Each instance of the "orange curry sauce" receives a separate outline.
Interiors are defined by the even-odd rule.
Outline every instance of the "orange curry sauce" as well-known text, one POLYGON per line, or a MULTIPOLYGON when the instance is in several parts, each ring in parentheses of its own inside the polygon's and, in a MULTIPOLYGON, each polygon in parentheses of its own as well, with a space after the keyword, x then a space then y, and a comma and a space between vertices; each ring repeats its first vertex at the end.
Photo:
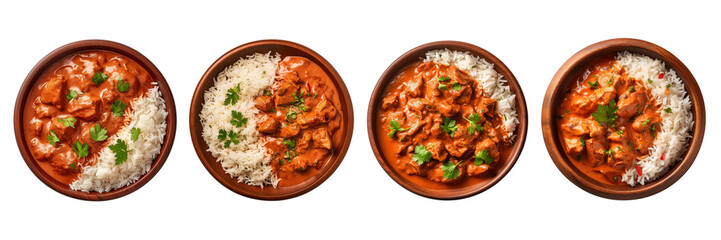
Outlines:
POLYGON ((449 189, 474 185, 490 178, 496 174, 493 166, 507 159, 510 152, 510 144, 505 137, 506 133, 502 124, 503 117, 495 111, 496 101, 484 94, 483 87, 466 72, 455 67, 431 62, 420 62, 411 65, 402 70, 384 91, 379 113, 376 119, 376 131, 381 153, 395 170, 406 174, 406 178, 420 186, 438 189, 449 189), (430 152, 430 160, 419 162, 413 159, 414 155, 423 155, 417 151, 420 148, 430 152), (475 157, 482 152, 493 160, 485 162, 475 157), (393 134, 391 122, 396 122, 401 128, 393 134), (457 175, 447 170, 450 165, 455 165, 457 175), (477 128, 470 130, 472 120, 477 128), (444 172, 443 164, 448 165, 444 172))
POLYGON ((629 168, 636 168, 635 162, 637 158, 645 157, 652 146, 656 131, 660 131, 661 127, 660 108, 642 82, 647 80, 630 78, 621 65, 616 63, 612 56, 608 56, 595 61, 591 64, 586 77, 580 76, 577 82, 570 83, 566 89, 564 98, 557 110, 557 118, 556 123, 562 145, 568 157, 578 169, 590 177, 600 182, 610 184, 626 184, 620 179, 629 168))
POLYGON ((262 136, 262 142, 272 157, 271 164, 273 171, 280 180, 278 187, 293 186, 304 182, 315 175, 340 145, 341 139, 345 134, 341 127, 344 120, 341 112, 340 97, 331 79, 320 66, 305 57, 285 57, 278 65, 276 75, 280 77, 274 82, 273 88, 255 99, 255 106, 261 111, 256 117, 258 121, 257 127, 262 136))
POLYGON ((83 167, 92 166, 96 161, 96 154, 103 148, 110 144, 107 140, 95 141, 91 139, 90 130, 97 124, 107 131, 106 136, 113 136, 129 121, 130 102, 144 94, 152 85, 153 80, 147 71, 134 61, 125 56, 110 51, 84 51, 61 59, 46 70, 36 82, 29 94, 23 113, 23 127, 26 141, 33 157, 44 171, 55 179, 65 184, 70 184, 79 177, 83 167), (115 116, 111 110, 111 104, 119 101, 127 106, 123 116, 115 116), (77 142, 88 146, 88 155, 81 159, 71 146, 77 142), (95 74, 105 73, 105 80, 96 85, 92 80, 95 74), (117 87, 120 78, 128 85, 128 91, 120 92, 117 87), (49 136, 53 132, 59 140, 53 144, 49 144, 49 136), (78 96, 73 98, 72 90, 78 96))

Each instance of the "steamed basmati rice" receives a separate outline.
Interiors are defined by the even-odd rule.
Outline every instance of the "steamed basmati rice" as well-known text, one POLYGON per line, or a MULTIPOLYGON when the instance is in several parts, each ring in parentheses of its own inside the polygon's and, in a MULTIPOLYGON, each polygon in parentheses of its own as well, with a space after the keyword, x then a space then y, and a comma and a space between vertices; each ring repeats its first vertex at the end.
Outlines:
POLYGON ((507 84, 507 80, 503 79, 503 75, 499 74, 494 68, 493 64, 486 61, 485 59, 471 55, 469 52, 452 51, 447 49, 429 51, 426 54, 425 62, 434 62, 447 65, 455 65, 460 69, 467 72, 480 83, 484 91, 484 95, 493 98, 497 103, 496 112, 503 117, 503 124, 507 133, 506 137, 511 141, 516 137, 514 133, 516 126, 520 123, 517 117, 515 95, 507 84))

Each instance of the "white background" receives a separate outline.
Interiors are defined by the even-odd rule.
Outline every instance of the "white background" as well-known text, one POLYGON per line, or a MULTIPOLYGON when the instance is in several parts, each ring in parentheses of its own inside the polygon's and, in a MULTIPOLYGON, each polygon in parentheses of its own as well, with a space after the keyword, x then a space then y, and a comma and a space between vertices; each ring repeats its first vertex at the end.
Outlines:
POLYGON ((414 1, 406 3, 359 1, 340 1, 325 3, 266 1, 260 0, 246 3, 201 1, 189 3, 157 3, 149 1, 89 1, 85 2, 53 1, 34 3, 27 1, 4 1, 0 7, 0 65, 4 94, 0 94, 2 169, 0 176, 0 239, 114 238, 123 239, 172 236, 181 239, 207 239, 224 236, 230 239, 287 238, 428 238, 447 239, 504 237, 603 238, 638 239, 642 237, 718 238, 720 206, 719 181, 719 113, 716 104, 721 104, 718 76, 721 35, 719 4, 701 5, 686 1, 631 3, 627 1, 562 2, 542 1, 515 2, 497 1, 488 2, 414 1), (618 201, 596 197, 576 187, 557 170, 545 148, 540 127, 541 105, 548 83, 558 68, 573 54, 594 42, 619 37, 639 38, 656 43, 679 57, 693 73, 704 92, 708 120, 704 144, 693 166, 679 181, 661 193, 640 200, 618 201), (291 40, 312 48, 331 62, 344 79, 353 100, 356 123, 349 152, 337 171, 322 185, 303 196, 283 201, 258 201, 238 195, 222 186, 205 170, 192 147, 188 124, 190 98, 203 72, 223 53, 246 42, 270 38, 291 40), (63 44, 84 39, 105 39, 124 43, 144 54, 161 70, 172 88, 178 113, 178 127, 174 147, 164 167, 147 185, 127 196, 106 202, 89 202, 66 197, 45 186, 29 170, 16 147, 12 118, 17 91, 27 74, 42 57, 63 44), (505 178, 488 191, 461 201, 439 201, 418 196, 397 185, 382 169, 372 154, 367 135, 366 118, 369 95, 384 69, 401 54, 421 44, 440 40, 455 40, 473 43, 493 53, 511 69, 523 87, 529 111, 529 129, 525 148, 516 165, 505 178))

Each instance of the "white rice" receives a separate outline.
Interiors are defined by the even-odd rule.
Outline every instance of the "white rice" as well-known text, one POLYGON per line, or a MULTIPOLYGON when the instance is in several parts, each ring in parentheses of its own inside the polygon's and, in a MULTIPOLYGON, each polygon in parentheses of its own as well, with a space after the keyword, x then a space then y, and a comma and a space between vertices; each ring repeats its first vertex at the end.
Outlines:
POLYGON ((70 185, 71 189, 86 192, 106 192, 126 186, 136 181, 143 175, 149 171, 153 161, 159 154, 166 132, 166 124, 167 114, 164 101, 157 86, 149 90, 146 96, 137 99, 130 103, 133 111, 126 110, 126 114, 130 114, 130 122, 119 130, 114 136, 110 136, 106 141, 115 144, 117 138, 126 142, 129 152, 126 162, 115 166, 115 155, 108 147, 103 148, 97 156, 95 165, 82 168, 84 169, 79 178, 70 185), (136 142, 131 141, 130 130, 135 127, 142 130, 136 142))
POLYGON ((203 107, 199 115, 203 130, 202 135, 208 146, 208 151, 220 162, 226 173, 249 185, 264 187, 265 183, 276 187, 279 180, 273 173, 270 164, 270 157, 261 143, 256 127, 256 121, 254 117, 259 112, 254 103, 254 98, 262 93, 266 89, 271 86, 275 78, 276 66, 280 59, 280 55, 263 54, 257 53, 240 59, 220 73, 214 81, 214 85, 205 91, 203 107), (219 129, 237 132, 241 135, 239 144, 231 144, 229 148, 224 148, 224 141, 218 140, 219 129), (236 104, 224 106, 224 102, 228 89, 235 87, 240 83, 240 99, 236 104), (249 120, 240 130, 230 124, 232 110, 240 112, 249 120))
POLYGON ((662 119, 660 131, 657 130, 654 145, 650 150, 648 156, 639 158, 636 163, 641 169, 643 174, 639 176, 635 168, 630 168, 621 179, 631 186, 638 184, 643 185, 647 182, 652 181, 666 173, 673 164, 680 160, 688 145, 691 137, 690 130, 694 123, 691 111, 691 102, 684 87, 683 83, 674 70, 666 69, 664 63, 644 55, 622 52, 617 55, 616 59, 621 66, 625 67, 630 77, 634 78, 642 82, 661 106, 660 114, 662 119), (670 84, 669 95, 665 94, 667 84, 670 84), (662 110, 670 107, 671 114, 662 110), (657 78, 661 73, 665 73, 662 79, 657 78), (665 159, 659 160, 664 153, 665 159), (649 84, 648 79, 654 81, 649 84))
POLYGON ((447 65, 455 65, 460 69, 467 72, 476 80, 480 83, 484 90, 484 95, 493 98, 497 103, 496 112, 503 117, 503 124, 507 133, 506 138, 512 141, 515 137, 514 131, 520 122, 517 118, 515 95, 511 90, 503 76, 493 69, 494 65, 479 57, 472 55, 468 52, 453 51, 446 49, 436 50, 427 52, 424 61, 428 62, 430 61, 447 65))

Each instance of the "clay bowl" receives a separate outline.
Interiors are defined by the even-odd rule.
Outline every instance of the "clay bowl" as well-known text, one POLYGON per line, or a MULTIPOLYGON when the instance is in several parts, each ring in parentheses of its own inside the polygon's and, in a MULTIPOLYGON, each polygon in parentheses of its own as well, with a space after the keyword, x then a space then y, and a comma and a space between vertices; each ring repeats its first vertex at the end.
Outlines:
POLYGON ((14 117, 14 126, 15 136, 20 152, 29 168, 40 180, 55 191, 74 198, 94 201, 115 199, 131 193, 143 186, 154 177, 164 164, 172 148, 176 129, 176 111, 172 94, 168 84, 163 76, 154 64, 139 52, 125 45, 115 42, 103 40, 84 40, 67 44, 51 52, 38 62, 27 76, 18 94, 15 106, 14 117), (69 186, 59 182, 43 171, 32 156, 25 141, 22 120, 27 96, 41 74, 55 62, 69 55, 88 50, 105 50, 121 54, 130 58, 138 63, 147 70, 153 79, 157 81, 168 111, 167 122, 167 130, 164 142, 160 153, 153 162, 149 171, 132 184, 109 192, 100 193, 94 192, 89 193, 71 190, 69 186))
POLYGON ((224 54, 211 65, 201 78, 195 90, 191 103, 189 120, 191 137, 196 152, 202 163, 211 175, 225 187, 239 194, 249 197, 262 200, 278 200, 287 199, 299 196, 312 190, 328 179, 341 163, 348 149, 352 137, 353 123, 353 110, 350 95, 341 77, 329 62, 316 52, 302 45, 293 42, 281 40, 261 40, 244 44, 233 49, 224 54), (203 96, 204 92, 213 85, 214 80, 220 72, 241 58, 256 53, 266 53, 268 52, 279 53, 282 58, 289 56, 298 56, 308 58, 320 66, 330 77, 339 93, 342 107, 341 113, 346 121, 341 127, 346 134, 342 139, 340 146, 324 164, 314 176, 302 183, 292 186, 275 188, 269 185, 262 188, 238 182, 238 178, 233 178, 225 172, 219 162, 207 151, 208 147, 202 136, 202 127, 199 116, 204 101, 203 96))
POLYGON ((612 39, 593 44, 581 50, 564 63, 554 76, 548 88, 543 102, 542 121, 543 135, 547 149, 557 168, 573 183, 582 189, 590 193, 601 197, 620 200, 637 199, 653 195, 667 188, 677 181, 691 166, 702 144, 705 126, 705 110, 703 98, 699 87, 692 74, 681 61, 668 51, 652 43, 636 39, 612 39), (675 70, 683 81, 692 103, 692 112, 694 119, 694 125, 692 129, 690 144, 683 155, 681 160, 674 165, 665 175, 654 181, 634 187, 626 185, 612 185, 601 183, 585 175, 574 166, 566 156, 562 147, 555 122, 556 108, 561 102, 564 90, 594 59, 623 51, 642 54, 663 61, 666 67, 675 70))
POLYGON ((417 47, 403 54, 387 68, 378 81, 372 94, 368 108, 367 120, 368 134, 371 146, 377 160, 388 175, 401 186, 414 193, 425 197, 437 199, 458 199, 468 197, 482 192, 490 188, 502 179, 514 165, 520 155, 525 143, 527 131, 527 112, 525 99, 521 87, 512 73, 505 64, 491 53, 477 46, 465 42, 449 41, 440 41, 425 44, 417 47), (449 185, 442 188, 434 188, 421 186, 418 182, 432 181, 419 176, 412 176, 396 170, 389 161, 385 158, 379 145, 379 138, 388 136, 384 133, 376 131, 377 127, 375 120, 378 114, 385 89, 391 84, 397 74, 410 64, 421 61, 427 51, 445 48, 469 53, 483 58, 494 65, 494 70, 503 75, 511 89, 516 95, 518 119, 520 123, 516 130, 516 137, 507 159, 503 159, 491 168, 492 172, 483 180, 469 186, 457 186, 449 185))

